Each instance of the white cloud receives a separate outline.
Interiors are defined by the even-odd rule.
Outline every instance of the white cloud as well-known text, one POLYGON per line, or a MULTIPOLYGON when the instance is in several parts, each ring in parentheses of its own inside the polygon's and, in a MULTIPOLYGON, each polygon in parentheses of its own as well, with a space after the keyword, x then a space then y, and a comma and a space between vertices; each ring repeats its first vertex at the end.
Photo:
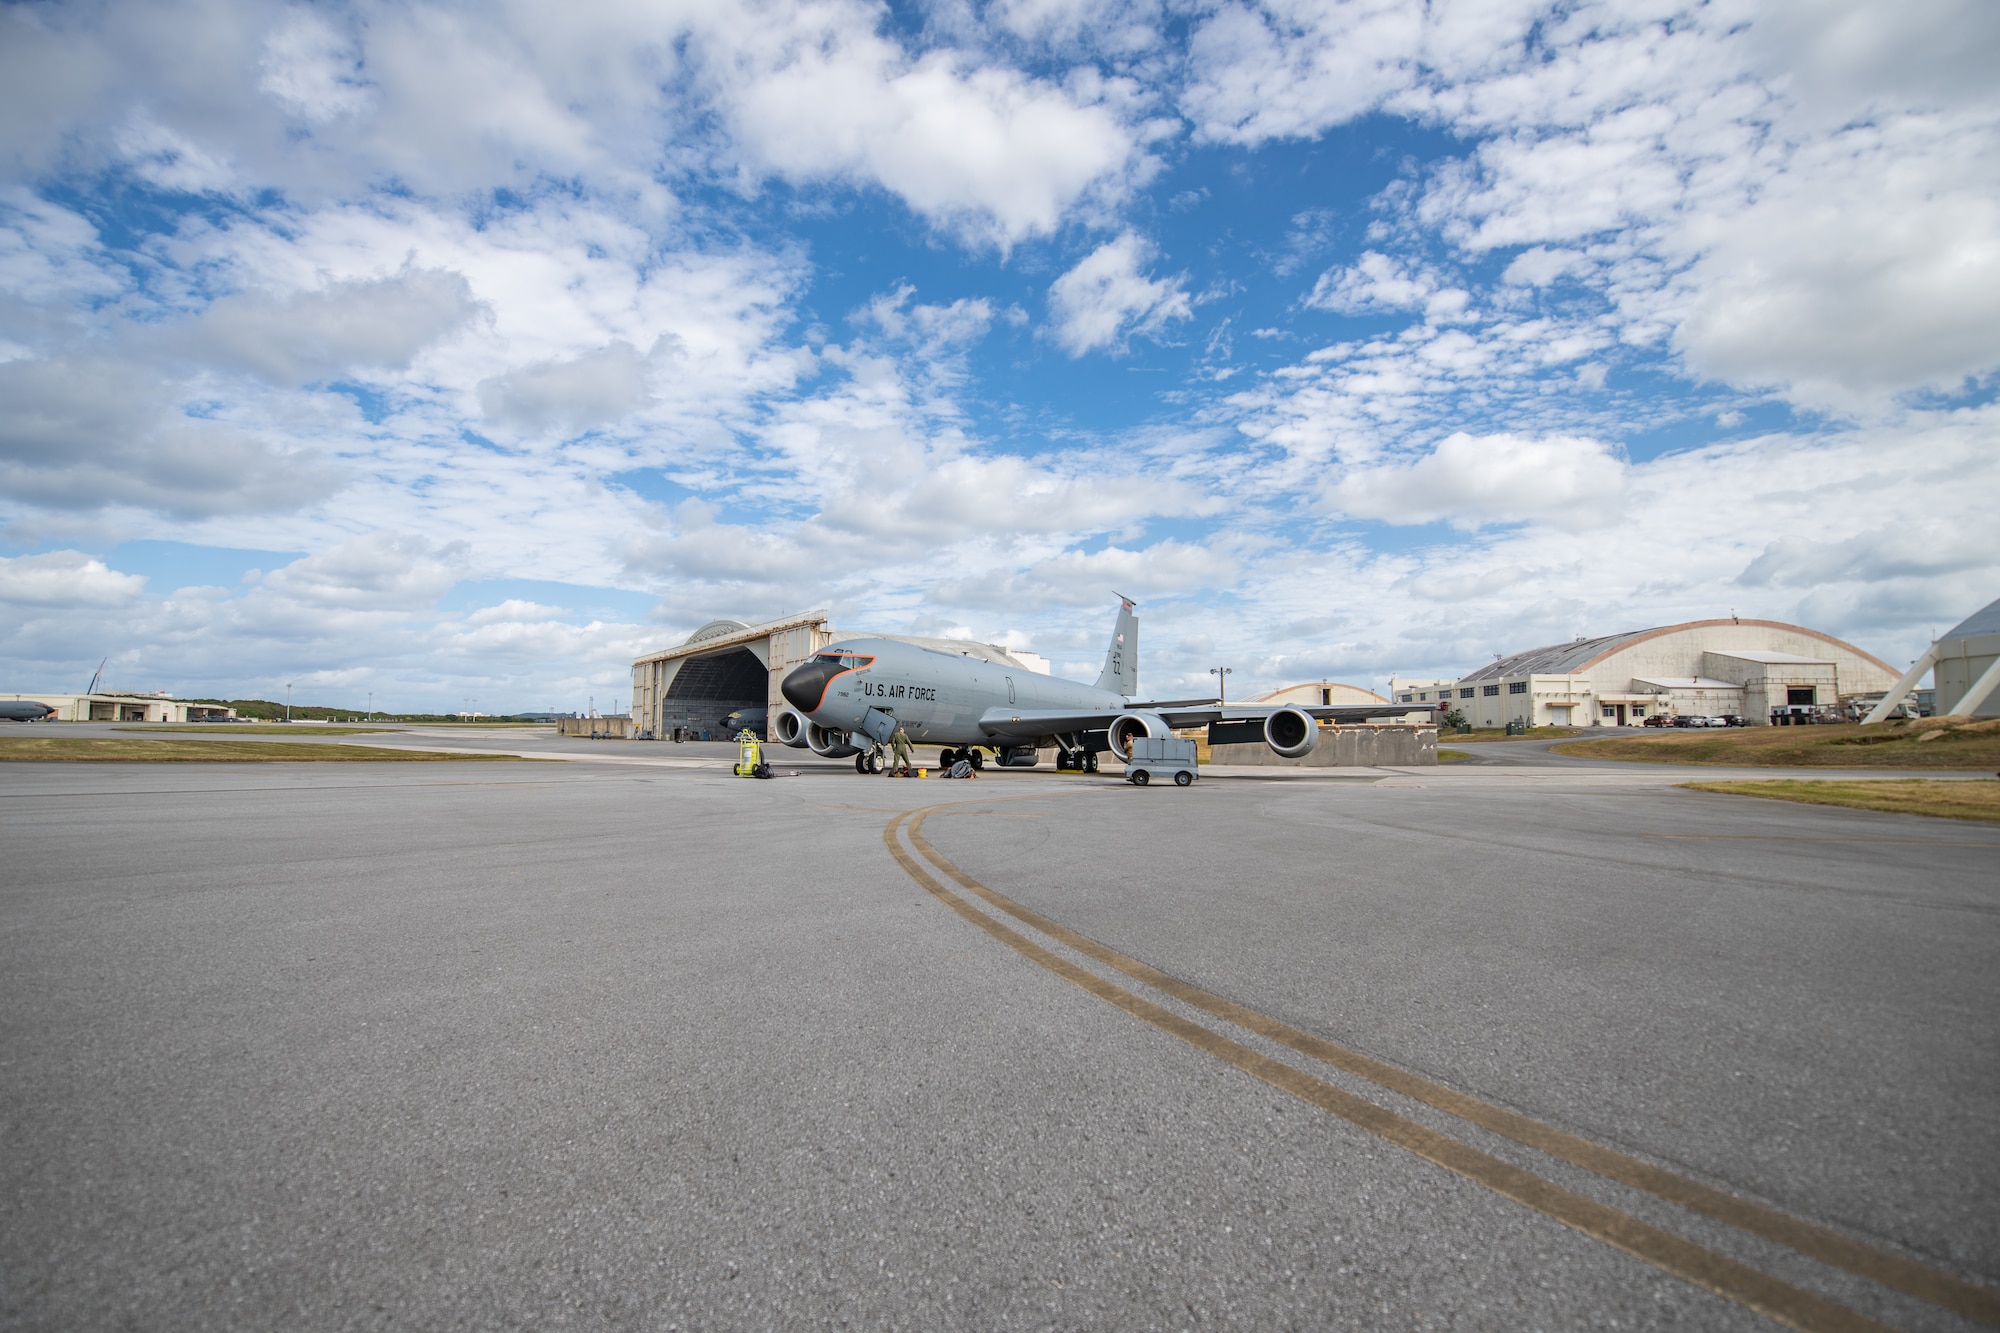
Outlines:
POLYGON ((1323 273, 1302 303, 1310 307, 1351 314, 1418 309, 1434 324, 1462 318, 1471 296, 1461 288, 1445 286, 1437 274, 1426 269, 1409 270, 1380 252, 1366 251, 1355 264, 1323 273))
POLYGON ((1158 336, 1169 321, 1190 319, 1193 307, 1179 277, 1152 280, 1139 271, 1154 256, 1151 245, 1135 233, 1128 232, 1102 245, 1055 281, 1050 288, 1050 307, 1056 323, 1056 339, 1074 357, 1099 348, 1118 349, 1133 334, 1158 336))
POLYGON ((201 354, 208 363, 239 367, 287 386, 359 369, 404 370, 424 347, 465 324, 477 311, 468 282, 460 273, 433 270, 408 270, 390 277, 330 283, 323 290, 299 292, 280 299, 259 291, 224 297, 210 304, 190 328, 176 329, 168 337, 176 346, 201 354))
POLYGON ((1329 500, 1350 515, 1402 524, 1448 521, 1455 527, 1473 529, 1490 524, 1540 520, 1559 528, 1598 528, 1612 516, 1624 485, 1626 467, 1613 450, 1601 442, 1583 437, 1522 437, 1511 434, 1477 436, 1458 431, 1415 459, 1347 469, 1328 490, 1329 500))
POLYGON ((303 605, 389 611, 425 609, 465 575, 466 544, 454 543, 439 547, 416 533, 375 532, 296 561, 264 576, 262 587, 303 605))
POLYGON ((9 558, 0 556, 0 602, 18 606, 82 606, 105 608, 126 605, 141 595, 147 579, 110 569, 103 561, 78 551, 68 550, 9 558))
MULTIPOLYGON (((618 340, 601 349, 567 361, 534 363, 482 381, 478 389, 480 406, 488 418, 512 428, 532 433, 559 426, 580 430, 622 419, 648 402, 648 360, 626 341, 618 340)), ((664 341, 655 352, 672 350, 664 341)))

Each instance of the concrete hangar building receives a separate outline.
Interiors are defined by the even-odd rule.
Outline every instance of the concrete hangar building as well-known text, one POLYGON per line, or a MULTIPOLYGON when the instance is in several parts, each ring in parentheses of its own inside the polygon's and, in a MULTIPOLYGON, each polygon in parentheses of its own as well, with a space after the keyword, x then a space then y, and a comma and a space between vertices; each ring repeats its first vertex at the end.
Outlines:
MULTIPOLYGON (((668 737, 678 728, 722 738, 724 718, 742 709, 764 707, 770 720, 788 708, 779 690, 784 677, 823 647, 850 634, 830 628, 824 609, 754 626, 729 619, 712 620, 694 631, 682 644, 640 657, 633 662, 631 718, 641 736, 668 737)), ((973 641, 878 634, 872 635, 974 657, 1005 667, 1048 674, 1049 662, 1040 656, 973 641)))
POLYGON ((1542 647, 1507 656, 1455 681, 1407 682, 1393 686, 1398 702, 1436 702, 1459 708, 1471 726, 1496 729, 1515 721, 1528 725, 1635 726, 1656 715, 1740 716, 1753 725, 1770 724, 1775 709, 1813 710, 1859 696, 1878 696, 1895 684, 1900 673, 1884 661, 1844 641, 1806 627, 1779 622, 1730 618, 1692 622, 1542 647))

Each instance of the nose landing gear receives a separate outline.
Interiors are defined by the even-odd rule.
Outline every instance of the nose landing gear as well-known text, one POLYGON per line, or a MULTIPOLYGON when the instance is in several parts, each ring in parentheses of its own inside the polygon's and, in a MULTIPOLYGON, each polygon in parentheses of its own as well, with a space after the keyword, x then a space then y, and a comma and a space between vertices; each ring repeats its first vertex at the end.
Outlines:
POLYGON ((855 767, 858 774, 875 774, 880 772, 881 758, 879 747, 864 753, 858 753, 855 757, 855 767))

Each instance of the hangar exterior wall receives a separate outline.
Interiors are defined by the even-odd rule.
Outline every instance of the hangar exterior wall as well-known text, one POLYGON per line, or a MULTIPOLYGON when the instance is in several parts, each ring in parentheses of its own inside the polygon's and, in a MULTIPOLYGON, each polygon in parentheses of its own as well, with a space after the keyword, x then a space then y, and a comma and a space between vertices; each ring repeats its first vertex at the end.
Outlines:
POLYGON ((1795 697, 1816 705, 1834 705, 1840 698, 1882 692, 1894 684, 1898 673, 1886 663, 1849 644, 1809 628, 1777 622, 1732 619, 1703 621, 1536 649, 1506 657, 1463 678, 1424 691, 1418 681, 1397 689, 1398 702, 1422 702, 1426 693, 1461 710, 1473 727, 1500 727, 1517 721, 1529 725, 1632 725, 1659 713, 1737 714, 1755 726, 1769 723, 1771 707, 1789 705, 1795 697))

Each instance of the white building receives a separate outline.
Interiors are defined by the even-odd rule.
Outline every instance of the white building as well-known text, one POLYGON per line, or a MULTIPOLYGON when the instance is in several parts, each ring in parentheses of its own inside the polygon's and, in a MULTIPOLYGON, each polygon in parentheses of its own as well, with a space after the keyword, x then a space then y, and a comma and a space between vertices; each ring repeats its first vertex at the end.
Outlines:
POLYGON ((1753 725, 1769 724, 1775 709, 1832 707, 1843 698, 1885 691, 1898 675, 1887 663, 1852 645, 1809 628, 1778 622, 1730 619, 1700 621, 1542 647, 1507 656, 1453 682, 1396 682, 1397 702, 1435 702, 1459 709, 1473 727, 1496 728, 1508 725, 1637 725, 1656 715, 1740 716, 1753 725))
POLYGON ((1245 703, 1296 703, 1316 706, 1377 704, 1391 702, 1379 694, 1360 686, 1322 680, 1284 687, 1241 701, 1245 703))
POLYGON ((165 693, 139 694, 120 692, 83 693, 59 691, 0 694, 0 700, 41 702, 55 710, 53 721, 173 722, 199 721, 235 717, 234 710, 222 705, 194 703, 176 699, 165 693))

